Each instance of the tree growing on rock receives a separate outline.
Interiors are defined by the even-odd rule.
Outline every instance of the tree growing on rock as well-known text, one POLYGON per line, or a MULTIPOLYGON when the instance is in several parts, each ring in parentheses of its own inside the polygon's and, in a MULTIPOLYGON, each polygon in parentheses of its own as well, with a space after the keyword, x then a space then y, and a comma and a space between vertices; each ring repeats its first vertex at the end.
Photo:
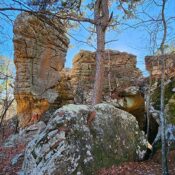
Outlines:
POLYGON ((118 0, 114 2, 113 0, 97 0, 93 1, 71 0, 29 0, 25 3, 19 1, 15 1, 18 5, 15 7, 8 7, 0 8, 0 11, 13 10, 20 10, 32 13, 40 18, 45 21, 50 23, 50 22, 53 17, 66 21, 69 25, 73 21, 79 23, 88 23, 92 26, 94 26, 96 37, 96 71, 94 87, 94 93, 92 103, 95 104, 100 103, 102 99, 102 94, 104 78, 104 63, 103 63, 105 51, 106 37, 107 30, 111 27, 116 27, 119 23, 118 16, 122 16, 132 17, 133 13, 133 10, 136 6, 140 0, 118 0), (29 7, 25 4, 29 5, 29 7))
POLYGON ((129 16, 128 17, 132 16, 132 11, 135 7, 136 3, 140 1, 138 0, 119 0, 114 3, 113 1, 107 0, 102 0, 90 1, 83 3, 81 0, 77 1, 72 0, 66 1, 60 1, 60 3, 57 1, 39 0, 41 1, 35 1, 37 2, 39 6, 41 3, 42 9, 48 10, 47 9, 52 13, 52 6, 55 5, 54 7, 59 6, 59 11, 56 12, 56 16, 61 19, 63 19, 80 22, 85 22, 89 23, 94 26, 96 35, 96 71, 94 87, 94 92, 93 99, 92 103, 95 104, 100 103, 102 99, 102 94, 104 78, 104 64, 103 62, 105 54, 106 34, 109 27, 117 25, 117 19, 115 15, 117 10, 113 11, 113 5, 116 8, 122 9, 125 15, 129 16), (91 11, 93 12, 92 17, 93 18, 88 17, 90 12, 91 11), (86 13, 83 12, 87 10, 84 8, 88 9, 86 13), (45 8, 43 8, 43 3, 45 6, 45 8), (85 8, 82 6, 86 4, 85 8))

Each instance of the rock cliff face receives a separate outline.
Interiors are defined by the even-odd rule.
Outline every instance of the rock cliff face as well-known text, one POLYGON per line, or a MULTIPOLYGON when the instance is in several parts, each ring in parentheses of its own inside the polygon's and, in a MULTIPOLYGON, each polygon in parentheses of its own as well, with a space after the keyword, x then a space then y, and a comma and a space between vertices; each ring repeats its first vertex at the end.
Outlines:
POLYGON ((65 34, 64 30, 64 26, 58 21, 53 21, 57 29, 54 29, 36 17, 27 13, 21 13, 15 21, 14 30, 14 41, 15 57, 16 73, 15 94, 15 98, 17 102, 17 111, 20 121, 20 126, 23 127, 30 123, 33 115, 39 117, 44 112, 51 106, 60 103, 59 99, 60 93, 59 93, 61 77, 60 73, 64 66, 65 58, 69 42, 69 41, 65 34))
MULTIPOLYGON (((153 78, 160 78, 161 74, 161 62, 162 56, 146 56, 145 59, 146 67, 148 71, 149 71, 153 78)), ((174 77, 175 75, 175 54, 173 53, 174 54, 164 55, 165 65, 165 73, 168 78, 174 77)))
MULTIPOLYGON (((105 99, 105 96, 111 96, 114 98, 118 95, 117 93, 130 86, 138 84, 137 83, 137 81, 140 76, 141 78, 141 72, 136 67, 136 56, 124 52, 120 52, 111 50, 107 50, 106 53, 104 61, 105 67, 105 77, 103 94, 105 99)), ((71 85, 73 86, 75 97, 75 102, 78 103, 83 103, 81 102, 87 103, 91 102, 93 85, 94 85, 95 71, 95 52, 85 51, 83 50, 75 56, 73 60, 73 67, 70 73, 71 81, 71 85)))

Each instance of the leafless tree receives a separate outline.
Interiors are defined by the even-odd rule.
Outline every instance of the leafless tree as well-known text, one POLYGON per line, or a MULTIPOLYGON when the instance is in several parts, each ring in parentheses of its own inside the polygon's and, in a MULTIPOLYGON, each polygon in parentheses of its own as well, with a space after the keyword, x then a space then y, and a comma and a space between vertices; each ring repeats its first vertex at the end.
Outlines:
POLYGON ((167 155, 167 151, 166 144, 167 146, 165 133, 166 125, 166 119, 164 107, 165 107, 165 94, 164 96, 165 87, 164 83, 165 79, 165 63, 164 56, 165 48, 165 44, 167 36, 167 22, 165 16, 165 14, 166 0, 162 0, 161 13, 163 29, 163 35, 162 40, 160 46, 161 56, 161 70, 162 74, 161 79, 161 97, 160 102, 161 100, 160 109, 160 114, 161 128, 161 132, 162 150, 162 174, 164 175, 168 175, 168 166, 167 155))
POLYGON ((166 127, 166 119, 165 110, 164 112, 165 105, 164 101, 165 97, 164 93, 165 89, 164 80, 165 82, 165 56, 164 58, 166 46, 168 43, 168 41, 170 41, 174 38, 174 34, 171 29, 172 25, 173 20, 174 21, 175 17, 171 14, 167 13, 166 8, 167 4, 171 1, 165 0, 160 0, 162 1, 154 0, 150 0, 144 5, 139 13, 140 14, 138 18, 139 22, 134 25, 137 26, 141 26, 148 31, 148 32, 150 36, 150 50, 152 50, 152 53, 155 54, 159 53, 161 60, 161 87, 160 92, 161 90, 160 101, 160 123, 161 131, 162 151, 162 174, 167 175, 168 173, 167 151, 166 144, 167 146, 165 133, 166 127), (156 12, 152 14, 151 11, 152 11, 156 12))
MULTIPOLYGON (((2 129, 3 123, 8 111, 12 104, 14 100, 12 93, 13 89, 13 82, 14 78, 12 74, 13 74, 11 70, 9 69, 13 69, 10 63, 10 60, 4 57, 1 57, 0 55, 0 62, 1 60, 0 67, 0 100, 0 109, 0 129, 2 129)), ((2 133, 3 135, 3 132, 2 133)))

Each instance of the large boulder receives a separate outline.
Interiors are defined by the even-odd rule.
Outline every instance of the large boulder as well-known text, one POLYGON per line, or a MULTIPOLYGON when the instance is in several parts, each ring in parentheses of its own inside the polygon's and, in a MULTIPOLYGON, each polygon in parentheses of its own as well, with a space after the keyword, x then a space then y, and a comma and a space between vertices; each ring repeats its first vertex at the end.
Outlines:
POLYGON ((96 170, 102 167, 106 167, 126 161, 138 160, 142 159, 146 151, 147 142, 144 133, 139 130, 138 124, 134 116, 111 105, 107 104, 99 104, 92 107, 84 105, 74 105, 70 104, 62 107, 56 111, 51 118, 45 130, 41 133, 33 140, 28 144, 25 154, 25 159, 23 165, 23 172, 27 175, 67 175, 73 174, 80 175, 90 175, 95 174, 96 170))
POLYGON ((119 108, 130 113, 135 116, 139 126, 141 130, 145 130, 146 119, 145 118, 145 106, 144 97, 139 87, 137 86, 131 86, 118 93, 118 98, 110 99, 112 98, 107 98, 106 101, 111 104, 118 108, 119 108))
POLYGON ((32 121, 31 117, 37 115, 38 119, 51 106, 59 106, 61 102, 60 101, 60 97, 62 92, 59 92, 60 86, 60 82, 63 80, 60 73, 63 69, 69 41, 65 33, 65 28, 63 24, 58 20, 53 19, 50 25, 50 23, 43 22, 43 20, 31 14, 27 13, 23 13, 18 15, 15 21, 14 28, 14 54, 15 58, 14 60, 16 67, 15 95, 17 103, 17 111, 19 118, 21 128, 29 125, 32 121))

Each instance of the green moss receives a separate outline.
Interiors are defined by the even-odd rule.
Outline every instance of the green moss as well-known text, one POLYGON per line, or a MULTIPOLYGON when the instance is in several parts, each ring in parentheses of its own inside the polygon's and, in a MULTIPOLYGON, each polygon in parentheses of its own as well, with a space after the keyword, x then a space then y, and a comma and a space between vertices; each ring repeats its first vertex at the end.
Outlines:
POLYGON ((74 138, 75 136, 78 140, 79 139, 83 138, 84 134, 83 132, 78 130, 74 130, 74 134, 73 132, 74 138))
POLYGON ((173 95, 171 99, 169 101, 169 109, 168 113, 169 117, 169 122, 173 124, 175 124, 175 95, 173 95))
MULTIPOLYGON (((120 148, 117 148, 116 146, 116 142, 113 133, 111 133, 111 129, 110 128, 108 129, 106 128, 104 137, 103 138, 103 143, 110 143, 111 145, 111 147, 105 146, 107 145, 99 144, 102 143, 98 140, 96 131, 92 129, 91 128, 91 133, 93 136, 94 142, 92 154, 94 158, 94 166, 96 171, 101 168, 107 168, 112 166, 113 165, 117 165, 121 163, 121 162, 128 161, 129 156, 128 153, 128 152, 125 154, 121 156, 120 154, 120 148), (114 154, 114 150, 115 148, 118 152, 119 151, 118 153, 114 154), (111 139, 113 138, 113 143, 111 143, 111 139)), ((111 126, 113 132, 117 128, 113 128, 113 126, 111 126)), ((118 122, 119 121, 114 121, 114 127, 115 125, 116 127, 115 122, 118 124, 118 122)))
MULTIPOLYGON (((167 114, 167 122, 173 124, 175 124, 175 95, 172 91, 172 90, 175 86, 175 78, 173 78, 170 83, 168 83, 165 87, 165 107, 167 104, 168 109, 167 114)), ((154 92, 151 97, 153 104, 155 108, 155 109, 160 110, 160 83, 159 81, 159 86, 154 92)))
MULTIPOLYGON (((158 82, 158 88, 156 88, 154 92, 151 96, 152 101, 154 104, 155 109, 160 110, 160 82, 158 82)), ((168 104, 169 100, 172 96, 173 94, 172 90, 175 86, 175 79, 172 79, 170 83, 165 86, 165 105, 168 104)))
MULTIPOLYGON (((93 166, 95 171, 96 171, 101 168, 102 168, 106 167, 104 168, 110 167, 115 164, 119 164, 121 161, 122 160, 117 160, 115 156, 117 156, 111 152, 109 151, 111 150, 102 144, 100 144, 101 142, 99 141, 97 135, 99 135, 95 132, 97 132, 93 127, 91 128, 90 129, 91 134, 93 137, 94 143, 93 147, 92 154, 94 158, 94 164, 93 166)), ((104 143, 109 143, 109 140, 112 138, 108 138, 104 136, 103 144, 104 143)), ((104 134, 110 136, 110 133, 107 133, 111 130, 106 129, 106 134, 104 134)), ((115 142, 114 145, 111 145, 111 149, 114 149, 115 142)), ((127 161, 127 158, 126 159, 127 161)))
POLYGON ((175 118, 170 118, 169 122, 174 125, 175 125, 175 118))
POLYGON ((94 159, 95 163, 95 169, 97 170, 104 167, 106 168, 110 167, 115 164, 118 164, 122 161, 115 159, 114 155, 112 155, 109 153, 104 150, 106 149, 103 149, 103 145, 96 145, 98 144, 94 145, 93 153, 95 160, 94 159))

